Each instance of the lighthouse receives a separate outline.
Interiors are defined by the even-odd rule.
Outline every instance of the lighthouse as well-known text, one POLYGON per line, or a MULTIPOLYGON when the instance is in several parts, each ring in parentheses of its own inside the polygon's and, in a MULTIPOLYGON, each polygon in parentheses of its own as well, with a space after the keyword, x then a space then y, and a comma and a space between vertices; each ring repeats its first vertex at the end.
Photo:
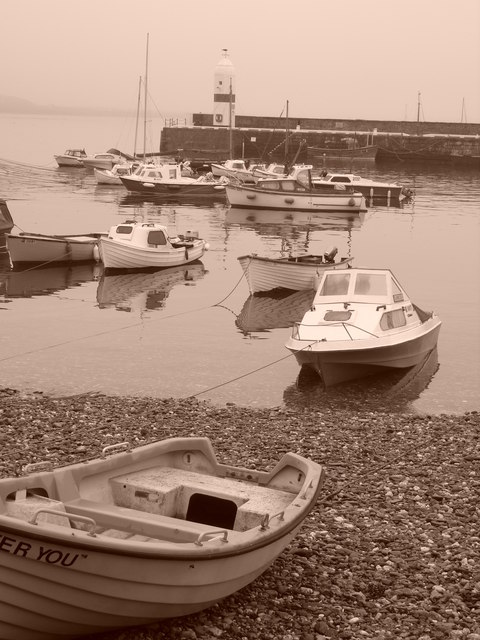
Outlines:
POLYGON ((213 122, 214 126, 235 127, 235 71, 229 56, 227 49, 222 49, 222 57, 216 66, 214 78, 214 99, 213 122))

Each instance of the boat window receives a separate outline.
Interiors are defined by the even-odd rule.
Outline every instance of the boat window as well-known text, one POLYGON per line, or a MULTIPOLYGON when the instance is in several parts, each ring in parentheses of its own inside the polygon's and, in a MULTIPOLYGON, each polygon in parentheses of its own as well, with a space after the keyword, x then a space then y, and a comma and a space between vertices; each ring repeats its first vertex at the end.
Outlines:
POLYGON ((383 314, 380 323, 380 328, 385 331, 404 326, 406 325, 406 321, 405 314, 403 309, 396 309, 383 314))
POLYGON ((332 182, 341 183, 350 183, 351 181, 349 177, 345 176, 333 176, 331 180, 332 182))
POLYGON ((243 164, 244 163, 236 162, 238 163, 233 163, 232 166, 233 169, 237 169, 241 170, 245 168, 243 164))
POLYGON ((175 179, 176 177, 176 168, 172 168, 174 169, 169 169, 169 178, 171 179, 175 179))
POLYGON ((352 312, 350 311, 327 311, 324 316, 324 321, 346 321, 350 319, 352 312))
POLYGON ((354 294, 357 295, 364 295, 387 296, 387 284, 385 274, 366 274, 358 273, 356 279, 354 294))
POLYGON ((148 244, 155 245, 166 245, 167 243, 165 235, 163 231, 159 230, 153 230, 148 233, 148 237, 147 240, 148 244))
POLYGON ((154 171, 147 171, 146 176, 147 177, 151 178, 155 178, 158 177, 157 172, 153 170, 154 171))
POLYGON ((397 283, 393 278, 392 280, 392 286, 393 298, 394 302, 400 302, 404 301, 404 296, 402 291, 397 283))
POLYGON ((278 181, 270 180, 267 182, 262 182, 258 184, 262 189, 269 190, 279 190, 280 186, 280 182, 278 181))
POLYGON ((347 295, 350 279, 350 274, 340 274, 335 273, 326 275, 325 279, 320 292, 320 296, 337 295, 347 295))
POLYGON ((283 191, 294 191, 295 189, 295 184, 293 181, 289 180, 287 181, 282 181, 281 185, 283 191))
POLYGON ((309 184, 309 174, 307 170, 302 170, 304 171, 299 171, 296 177, 297 180, 302 186, 307 187, 309 184))
POLYGON ((116 233, 119 234, 131 234, 133 230, 133 227, 129 225, 119 225, 116 230, 116 233))

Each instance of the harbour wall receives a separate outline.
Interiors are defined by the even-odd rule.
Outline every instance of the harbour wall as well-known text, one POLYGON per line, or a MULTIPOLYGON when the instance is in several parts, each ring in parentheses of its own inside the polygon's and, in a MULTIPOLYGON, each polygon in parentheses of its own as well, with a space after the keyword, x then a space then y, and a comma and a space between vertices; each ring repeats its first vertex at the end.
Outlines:
POLYGON ((285 118, 278 118, 254 116, 236 116, 234 129, 212 126, 212 114, 193 114, 193 126, 173 126, 163 128, 159 153, 186 158, 200 158, 220 161, 229 157, 231 147, 233 156, 271 161, 289 159, 307 163, 314 154, 312 148, 328 148, 352 149, 373 145, 377 147, 375 162, 423 162, 457 164, 480 166, 480 124, 365 120, 344 120, 301 118, 290 118, 288 124, 285 118), (286 134, 287 124, 289 135, 286 149, 286 134))

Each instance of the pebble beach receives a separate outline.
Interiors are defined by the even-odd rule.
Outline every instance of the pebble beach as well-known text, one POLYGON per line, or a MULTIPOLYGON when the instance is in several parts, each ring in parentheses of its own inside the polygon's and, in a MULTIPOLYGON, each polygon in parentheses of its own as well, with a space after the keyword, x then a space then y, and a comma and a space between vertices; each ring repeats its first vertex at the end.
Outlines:
POLYGON ((328 638, 390 640, 480 640, 480 537, 479 514, 480 469, 480 412, 474 411, 457 415, 422 415, 335 407, 295 409, 288 408, 251 409, 229 404, 221 408, 195 399, 116 397, 94 394, 52 398, 40 393, 26 394, 5 388, 0 390, 0 477, 20 475, 25 464, 47 461, 59 466, 98 456, 104 446, 127 441, 133 446, 175 436, 209 436, 220 462, 268 471, 287 450, 306 456, 325 466, 327 478, 317 503, 291 545, 264 574, 249 586, 200 614, 88 637, 100 640, 216 640, 324 640, 328 638))

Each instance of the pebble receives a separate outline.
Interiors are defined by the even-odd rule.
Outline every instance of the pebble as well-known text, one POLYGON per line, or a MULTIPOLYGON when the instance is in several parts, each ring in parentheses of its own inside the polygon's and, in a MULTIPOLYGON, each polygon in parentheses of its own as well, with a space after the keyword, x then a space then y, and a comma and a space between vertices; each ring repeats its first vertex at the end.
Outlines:
POLYGON ((16 476, 25 465, 45 461, 58 465, 100 456, 103 446, 128 441, 133 447, 173 436, 209 436, 220 462, 269 470, 287 450, 312 458, 325 466, 327 475, 323 493, 295 539, 268 570, 248 586, 205 611, 190 616, 94 636, 96 640, 308 640, 373 638, 377 640, 480 640, 480 551, 478 503, 480 468, 480 412, 474 411, 457 415, 425 415, 364 411, 360 408, 252 409, 229 404, 220 408, 203 401, 148 398, 113 397, 91 394, 57 398, 39 394, 21 394, 11 389, 0 389, 0 477, 16 476))

